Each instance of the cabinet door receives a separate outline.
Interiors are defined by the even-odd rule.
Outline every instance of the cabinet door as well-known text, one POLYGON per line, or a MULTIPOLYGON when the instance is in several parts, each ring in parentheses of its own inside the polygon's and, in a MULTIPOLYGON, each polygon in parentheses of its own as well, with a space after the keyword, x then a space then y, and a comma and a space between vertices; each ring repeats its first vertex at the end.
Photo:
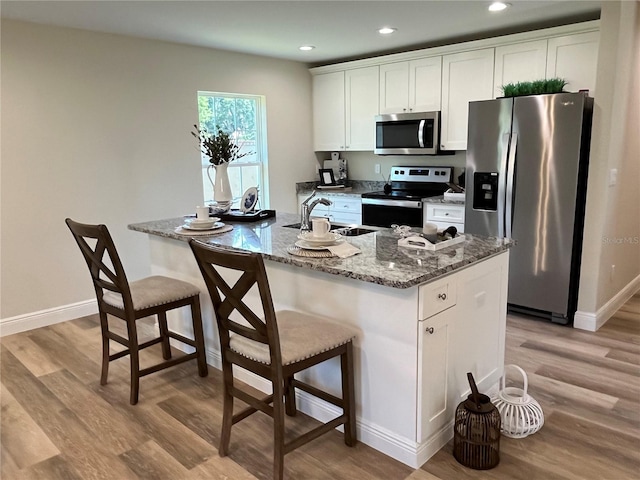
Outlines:
POLYGON ((441 148, 448 150, 466 150, 467 140, 468 106, 470 101, 493 99, 494 48, 448 55, 443 56, 442 93, 441 144, 441 148))
POLYGON ((343 71, 313 76, 313 117, 314 151, 335 151, 344 150, 345 146, 345 74, 343 71))
POLYGON ((386 64, 380 65, 380 92, 379 101, 381 114, 407 112, 409 101, 409 62, 398 62, 396 63, 386 64))
POLYGON ((583 89, 588 89, 591 97, 595 96, 595 86, 598 52, 599 32, 584 33, 553 38, 548 40, 547 69, 547 78, 559 77, 567 80, 569 84, 565 87, 566 91, 576 92, 583 89))
POLYGON ((546 78, 547 44, 547 40, 540 40, 496 47, 495 52, 494 91, 495 99, 503 96, 502 86, 509 83, 538 80, 546 78))
POLYGON ((441 111, 442 75, 442 56, 433 57, 415 60, 409 62, 409 111, 418 112, 441 111))
POLYGON ((418 377, 419 381, 418 396, 418 409, 417 442, 422 443, 443 427, 453 418, 457 404, 455 392, 451 389, 449 377, 452 360, 451 340, 454 335, 453 330, 454 326, 455 308, 451 308, 424 321, 418 323, 418 377))
POLYGON ((496 258, 495 262, 485 262, 476 269, 470 269, 467 274, 458 280, 458 298, 457 305, 459 333, 452 342, 456 351, 465 353, 456 358, 456 364, 452 371, 452 381, 456 383, 457 394, 462 394, 468 390, 466 383, 466 372, 472 372, 477 383, 487 387, 499 379, 504 363, 504 349, 506 290, 506 280, 508 276, 508 267, 507 262, 500 263, 496 258))
POLYGON ((379 66, 369 67, 345 71, 346 113, 346 141, 345 148, 349 150, 368 151, 373 151, 375 143, 375 117, 378 113, 379 92, 379 66))

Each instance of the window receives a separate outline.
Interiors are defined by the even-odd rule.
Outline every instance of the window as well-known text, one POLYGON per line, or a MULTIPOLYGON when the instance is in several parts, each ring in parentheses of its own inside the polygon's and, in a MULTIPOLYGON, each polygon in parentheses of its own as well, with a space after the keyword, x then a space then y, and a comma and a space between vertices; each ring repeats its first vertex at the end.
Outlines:
MULTIPOLYGON (((259 208, 269 208, 268 189, 265 97, 261 96, 213 92, 198 92, 198 107, 200 128, 211 132, 216 131, 218 126, 225 132, 234 134, 240 147, 240 153, 252 152, 247 155, 230 163, 228 170, 234 201, 232 208, 238 208, 243 194, 249 187, 258 187, 259 193, 259 208)), ((203 154, 202 159, 202 171, 205 202, 213 201, 213 189, 212 182, 215 177, 215 168, 209 169, 209 159, 203 154)))

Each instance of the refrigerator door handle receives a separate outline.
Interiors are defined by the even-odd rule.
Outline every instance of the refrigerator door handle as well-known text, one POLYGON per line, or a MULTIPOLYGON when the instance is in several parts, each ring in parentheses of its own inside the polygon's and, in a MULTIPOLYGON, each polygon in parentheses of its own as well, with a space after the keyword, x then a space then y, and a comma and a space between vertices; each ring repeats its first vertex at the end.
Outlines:
MULTIPOLYGON (((503 189, 504 182, 499 182, 498 201, 498 237, 505 237, 505 193, 503 189)), ((502 138, 502 157, 500 160, 499 172, 506 173, 507 163, 508 149, 510 138, 510 133, 505 133, 502 138)))
POLYGON ((506 206, 506 210, 505 214, 506 220, 506 236, 510 238, 512 237, 513 209, 513 204, 514 198, 513 194, 514 190, 515 163, 517 148, 518 135, 513 132, 511 139, 511 144, 509 150, 509 155, 507 177, 506 206))
POLYGON ((422 119, 419 124, 418 131, 418 143, 420 148, 424 148, 424 133, 425 121, 426 120, 422 119))

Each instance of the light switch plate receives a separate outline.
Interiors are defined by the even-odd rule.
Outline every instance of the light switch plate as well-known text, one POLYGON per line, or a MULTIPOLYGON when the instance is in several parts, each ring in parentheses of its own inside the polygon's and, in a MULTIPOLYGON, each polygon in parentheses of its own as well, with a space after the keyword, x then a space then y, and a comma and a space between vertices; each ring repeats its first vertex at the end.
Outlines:
POLYGON ((609 178, 609 186, 615 186, 617 183, 617 179, 618 173, 617 169, 613 168, 615 169, 610 169, 609 178))

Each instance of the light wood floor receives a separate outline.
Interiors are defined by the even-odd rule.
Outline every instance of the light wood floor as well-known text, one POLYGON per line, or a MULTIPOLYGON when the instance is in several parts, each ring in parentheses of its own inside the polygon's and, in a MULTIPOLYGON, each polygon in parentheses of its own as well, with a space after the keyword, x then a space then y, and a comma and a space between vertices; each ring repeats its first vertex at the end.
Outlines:
MULTIPOLYGON (((230 457, 220 458, 217 454, 221 417, 221 376, 213 367, 207 379, 198 378, 194 362, 142 379, 139 405, 129 406, 128 359, 112 363, 108 386, 99 386, 100 334, 96 316, 92 316, 3 338, 1 342, 1 475, 4 480, 25 479, 186 479, 223 479, 244 480, 269 478, 271 469, 271 426, 267 417, 258 413, 233 428, 230 457)), ((344 446, 341 434, 335 430, 285 457, 286 479, 369 479, 400 480, 517 479, 640 479, 640 295, 636 295, 598 332, 590 333, 510 315, 507 330, 507 362, 521 365, 529 374, 530 392, 544 408, 545 424, 541 431, 523 440, 501 438, 501 463, 490 471, 474 471, 461 466, 452 458, 450 443, 420 469, 414 470, 360 443, 354 449, 344 446)), ((301 415, 287 421, 288 428, 298 431, 311 426, 316 422, 301 415)))

